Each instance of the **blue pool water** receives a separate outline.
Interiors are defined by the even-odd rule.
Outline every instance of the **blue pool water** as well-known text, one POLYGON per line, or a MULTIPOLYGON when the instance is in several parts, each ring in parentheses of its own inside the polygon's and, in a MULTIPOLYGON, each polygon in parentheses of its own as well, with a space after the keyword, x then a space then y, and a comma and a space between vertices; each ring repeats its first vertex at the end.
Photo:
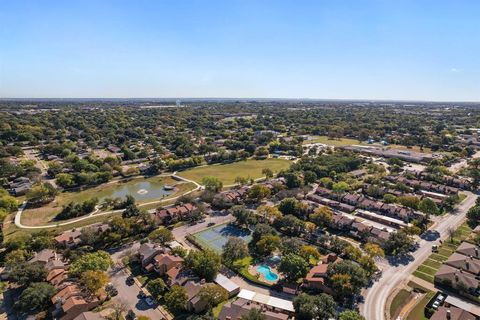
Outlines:
POLYGON ((256 270, 264 275, 266 280, 270 281, 274 281, 278 279, 278 275, 276 273, 272 272, 269 266, 265 265, 259 265, 256 270))

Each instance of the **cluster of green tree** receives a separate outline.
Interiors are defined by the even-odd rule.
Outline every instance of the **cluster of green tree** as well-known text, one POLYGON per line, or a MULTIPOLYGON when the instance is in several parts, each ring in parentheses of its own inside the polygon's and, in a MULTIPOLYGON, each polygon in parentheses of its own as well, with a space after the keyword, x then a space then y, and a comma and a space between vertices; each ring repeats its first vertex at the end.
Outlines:
POLYGON ((333 297, 324 293, 317 295, 311 295, 304 293, 302 293, 294 299, 293 303, 295 311, 295 318, 301 320, 311 320, 316 319, 320 320, 335 319, 338 317, 339 320, 364 320, 366 319, 357 312, 353 310, 347 310, 337 313, 338 306, 333 297))
POLYGON ((8 158, 4 158, 0 157, 0 182, 5 182, 9 179, 21 177, 28 177, 33 180, 35 180, 41 174, 41 170, 35 166, 35 162, 32 160, 26 160, 22 161, 18 164, 11 163, 8 158))
POLYGON ((98 198, 93 198, 80 203, 75 203, 71 202, 62 208, 62 210, 56 217, 57 220, 65 220, 70 219, 92 213, 98 203, 98 198))
POLYGON ((55 197, 58 193, 58 190, 49 183, 45 182, 33 186, 26 194, 26 199, 30 205, 35 206, 44 204, 53 201, 55 197))

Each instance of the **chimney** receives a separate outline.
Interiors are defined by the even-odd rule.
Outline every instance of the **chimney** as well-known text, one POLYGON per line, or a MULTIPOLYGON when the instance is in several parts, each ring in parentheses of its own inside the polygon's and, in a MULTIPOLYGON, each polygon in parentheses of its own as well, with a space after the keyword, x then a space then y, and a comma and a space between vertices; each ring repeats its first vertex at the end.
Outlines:
POLYGON ((479 256, 478 251, 478 247, 475 247, 474 251, 475 249, 475 256, 478 257, 479 256))
POLYGON ((457 273, 455 273, 455 281, 458 282, 459 278, 457 273))
POLYGON ((447 320, 450 320, 451 318, 451 312, 449 308, 446 312, 446 316, 447 320))
POLYGON ((469 261, 466 261, 465 266, 466 264, 466 270, 469 270, 469 261))

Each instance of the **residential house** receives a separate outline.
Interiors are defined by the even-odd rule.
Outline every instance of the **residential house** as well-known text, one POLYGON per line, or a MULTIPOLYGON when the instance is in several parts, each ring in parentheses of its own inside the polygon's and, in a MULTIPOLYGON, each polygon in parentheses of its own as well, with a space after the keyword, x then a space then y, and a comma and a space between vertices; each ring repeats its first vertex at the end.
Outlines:
POLYGON ((439 268, 434 277, 434 282, 437 284, 446 286, 458 290, 458 291, 475 295, 475 291, 479 288, 480 282, 475 276, 468 272, 463 271, 462 269, 458 269, 446 264, 444 264, 439 268))
POLYGON ((183 287, 185 288, 187 295, 187 310, 191 312, 198 313, 202 312, 205 308, 207 304, 208 303, 200 298, 199 294, 204 284, 203 282, 187 281, 183 287))
POLYGON ((332 292, 330 288, 326 285, 328 264, 323 264, 323 263, 315 266, 311 268, 304 279, 303 285, 307 288, 313 290, 330 294, 332 292))
POLYGON ((436 311, 431 317, 430 320, 476 320, 479 318, 474 315, 460 308, 453 306, 440 306, 436 311))
POLYGON ((74 230, 67 231, 55 237, 54 240, 57 246, 63 247, 66 248, 71 248, 75 247, 79 244, 81 243, 80 234, 81 236, 81 231, 77 229, 72 229, 74 230))
POLYGON ((163 248, 157 245, 150 243, 145 243, 140 246, 140 247, 138 251, 139 262, 140 261, 143 268, 148 269, 150 269, 147 271, 151 271, 153 269, 153 265, 152 263, 153 259, 156 255, 161 253, 165 251, 164 250, 163 248))
POLYGON ((448 260, 444 263, 455 268, 460 269, 464 271, 472 274, 476 276, 480 276, 480 260, 476 259, 471 256, 466 256, 462 254, 455 252, 448 259, 448 260))
POLYGON ((223 307, 219 315, 219 320, 237 320, 241 319, 244 315, 248 314, 252 309, 260 310, 263 315, 264 315, 266 320, 285 320, 289 319, 289 315, 285 313, 278 311, 274 311, 270 310, 265 306, 261 304, 253 302, 244 298, 240 298, 234 301, 226 303, 223 307))

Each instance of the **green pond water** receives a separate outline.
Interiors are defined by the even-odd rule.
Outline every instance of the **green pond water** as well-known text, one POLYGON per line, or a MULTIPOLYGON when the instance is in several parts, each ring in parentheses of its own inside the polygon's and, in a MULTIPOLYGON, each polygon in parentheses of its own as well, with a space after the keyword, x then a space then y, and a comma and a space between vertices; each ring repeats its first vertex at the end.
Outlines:
POLYGON ((159 179, 152 179, 148 180, 136 180, 118 184, 114 187, 100 190, 94 195, 99 199, 100 203, 104 198, 117 198, 115 197, 125 198, 126 195, 130 195, 134 197, 138 202, 144 202, 158 200, 169 195, 175 191, 168 191, 164 189, 164 183, 159 179))

